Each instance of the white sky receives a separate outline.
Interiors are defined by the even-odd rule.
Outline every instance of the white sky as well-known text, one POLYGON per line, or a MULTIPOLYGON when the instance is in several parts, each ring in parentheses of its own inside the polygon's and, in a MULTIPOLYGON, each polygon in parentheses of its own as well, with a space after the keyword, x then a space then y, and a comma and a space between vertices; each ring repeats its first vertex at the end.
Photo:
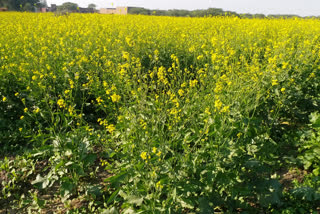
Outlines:
POLYGON ((190 10, 197 9, 206 9, 210 7, 219 8, 226 10, 234 11, 240 13, 253 13, 276 14, 295 14, 303 16, 320 15, 320 0, 191 0, 162 0, 158 1, 154 0, 47 0, 48 5, 54 3, 58 5, 68 1, 76 3, 81 7, 86 7, 88 4, 93 3, 97 5, 97 8, 101 8, 121 6, 135 6, 144 7, 150 9, 186 9, 190 10))

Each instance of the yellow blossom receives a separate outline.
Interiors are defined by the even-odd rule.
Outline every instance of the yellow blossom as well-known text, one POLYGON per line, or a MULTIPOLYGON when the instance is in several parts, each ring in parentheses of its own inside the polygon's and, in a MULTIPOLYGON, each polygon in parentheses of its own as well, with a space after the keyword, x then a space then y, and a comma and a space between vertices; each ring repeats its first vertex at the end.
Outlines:
POLYGON ((129 60, 129 53, 127 52, 123 52, 122 57, 127 60, 129 60))
POLYGON ((153 153, 156 153, 157 152, 157 148, 155 147, 153 147, 152 150, 153 153))
POLYGON ((115 129, 115 126, 112 124, 111 124, 107 126, 108 131, 111 133, 113 133, 115 129))
POLYGON ((111 97, 113 103, 114 102, 118 102, 121 98, 121 96, 114 93, 111 97))
POLYGON ((100 98, 102 97, 97 97, 99 98, 96 98, 97 103, 100 104, 104 101, 100 98))
POLYGON ((64 108, 66 105, 63 99, 59 99, 57 102, 57 103, 60 108, 64 108))
POLYGON ((184 95, 184 90, 180 89, 179 88, 178 93, 181 97, 182 96, 184 95))
POLYGON ((199 55, 197 58, 197 60, 199 60, 203 59, 203 55, 199 55))
POLYGON ((156 184, 156 188, 158 189, 162 189, 163 188, 163 184, 162 186, 161 181, 158 181, 156 184))
MULTIPOLYGON (((159 157, 161 156, 161 151, 158 151, 156 155, 159 157)), ((159 160, 160 160, 160 159, 159 158, 159 160)))
POLYGON ((205 110, 205 112, 207 115, 211 115, 210 108, 208 106, 205 110))
POLYGON ((218 99, 216 100, 215 101, 215 108, 219 110, 222 106, 222 102, 218 99))
POLYGON ((140 155, 140 156, 143 160, 147 160, 147 152, 142 152, 140 155))
POLYGON ((229 110, 230 106, 224 106, 221 111, 221 113, 225 113, 230 111, 229 110))
POLYGON ((37 108, 32 111, 35 113, 39 113, 40 109, 38 108, 37 108))
POLYGON ((197 85, 198 81, 199 80, 194 79, 196 80, 190 80, 189 85, 190 83, 190 88, 195 87, 197 85))

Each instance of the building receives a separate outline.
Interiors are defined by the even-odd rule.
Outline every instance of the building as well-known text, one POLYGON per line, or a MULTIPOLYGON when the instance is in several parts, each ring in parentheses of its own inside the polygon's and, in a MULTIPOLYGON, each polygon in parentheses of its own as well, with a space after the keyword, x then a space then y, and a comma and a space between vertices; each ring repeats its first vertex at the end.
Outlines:
POLYGON ((116 10, 115 8, 101 8, 99 11, 100 14, 115 14, 116 10))
POLYGON ((48 7, 46 10, 46 12, 56 12, 57 10, 57 5, 55 4, 51 4, 51 7, 48 7))
MULTIPOLYGON (((56 4, 51 4, 51 7, 44 8, 40 8, 40 12, 44 13, 47 12, 57 12, 57 10, 58 8, 56 4)), ((95 11, 95 9, 93 8, 86 8, 78 7, 78 9, 74 11, 68 11, 71 12, 86 13, 94 13, 95 11)))
POLYGON ((83 8, 79 7, 79 13, 94 13, 94 11, 95 13, 94 8, 83 8))
POLYGON ((113 14, 126 15, 131 11, 129 10, 133 7, 117 7, 115 8, 101 8, 99 12, 101 14, 113 14))
POLYGON ((8 9, 3 7, 1 9, 0 7, 0 12, 8 11, 8 9))

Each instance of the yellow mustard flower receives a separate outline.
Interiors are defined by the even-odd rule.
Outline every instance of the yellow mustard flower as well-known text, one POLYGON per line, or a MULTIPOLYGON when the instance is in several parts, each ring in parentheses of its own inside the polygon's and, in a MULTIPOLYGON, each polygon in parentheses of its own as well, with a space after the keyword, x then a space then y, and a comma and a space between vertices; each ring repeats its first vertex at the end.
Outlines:
POLYGON ((63 99, 59 99, 57 102, 57 103, 60 108, 64 108, 66 105, 63 99))
POLYGON ((96 98, 97 103, 100 104, 103 102, 103 98, 102 100, 101 97, 97 97, 99 98, 96 98))
POLYGON ((156 153, 157 152, 157 148, 155 147, 153 147, 152 150, 153 153, 156 153))
POLYGON ((140 155, 140 156, 143 160, 147 160, 147 152, 142 152, 140 155))
POLYGON ((115 126, 112 124, 111 124, 107 126, 108 131, 111 133, 113 133, 115 129, 115 126))
POLYGON ((114 93, 111 97, 112 101, 113 103, 114 101, 114 103, 119 101, 121 98, 121 96, 114 93))
POLYGON ((39 113, 40 109, 38 107, 34 109, 33 112, 35 113, 39 113))
POLYGON ((156 184, 156 188, 158 189, 162 189, 163 188, 163 184, 162 186, 161 181, 158 181, 156 184))
POLYGON ((184 90, 180 89, 179 88, 178 93, 181 97, 182 96, 184 95, 184 90))
POLYGON ((207 115, 211 115, 210 108, 208 106, 205 110, 205 112, 207 115))

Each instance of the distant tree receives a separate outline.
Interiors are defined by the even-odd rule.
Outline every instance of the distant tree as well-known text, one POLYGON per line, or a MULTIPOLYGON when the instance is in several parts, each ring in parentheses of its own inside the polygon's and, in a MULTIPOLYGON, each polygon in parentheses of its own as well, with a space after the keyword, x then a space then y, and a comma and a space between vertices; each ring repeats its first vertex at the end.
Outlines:
POLYGON ((27 11, 30 12, 34 10, 34 6, 32 5, 28 2, 25 4, 24 3, 23 10, 23 11, 27 11))
POLYGON ((30 11, 34 10, 35 6, 37 6, 39 4, 40 0, 0 0, 0 7, 5 7, 9 9, 9 10, 18 11, 30 11))
POLYGON ((243 18, 250 18, 250 19, 254 17, 252 14, 246 13, 245 14, 241 14, 240 17, 243 18))
POLYGON ((60 6, 57 7, 59 8, 57 8, 59 12, 74 12, 78 10, 78 5, 75 3, 70 2, 66 2, 64 3, 60 6))
POLYGON ((88 5, 88 8, 91 8, 95 10, 97 6, 94 4, 92 3, 88 5))
POLYGON ((206 10, 205 13, 208 17, 208 15, 214 16, 225 15, 226 12, 219 8, 210 8, 206 10))
MULTIPOLYGON (((205 10, 194 10, 190 11, 186 10, 178 10, 174 9, 170 10, 151 10, 143 8, 136 7, 134 8, 130 8, 129 13, 132 14, 150 15, 161 16, 172 16, 193 17, 201 17, 222 16, 229 16, 243 18, 250 18, 248 19, 257 18, 261 19, 270 18, 268 19, 275 18, 295 18, 300 16, 288 14, 286 15, 269 15, 267 16, 263 14, 248 14, 250 13, 239 14, 235 12, 231 11, 224 11, 223 9, 219 8, 209 8, 205 10)), ((320 19, 320 17, 314 17, 319 19, 320 19)), ((304 17, 307 18, 309 17, 304 17)))
POLYGON ((129 13, 132 14, 148 15, 151 15, 152 13, 152 11, 144 8, 134 7, 135 8, 130 8, 129 13))
POLYGON ((263 14, 254 14, 254 18, 257 18, 262 19, 267 17, 263 14))
POLYGON ((39 5, 41 8, 45 8, 48 7, 47 1, 45 0, 40 0, 39 5))

